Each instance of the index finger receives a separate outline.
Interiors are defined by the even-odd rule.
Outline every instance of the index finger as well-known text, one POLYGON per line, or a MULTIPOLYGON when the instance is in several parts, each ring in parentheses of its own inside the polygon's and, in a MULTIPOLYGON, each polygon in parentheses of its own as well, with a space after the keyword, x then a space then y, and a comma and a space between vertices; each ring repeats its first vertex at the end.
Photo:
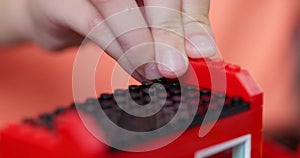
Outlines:
POLYGON ((147 64, 154 60, 154 47, 148 44, 153 42, 151 33, 137 4, 135 0, 91 0, 96 7, 104 18, 115 36, 117 40, 120 44, 126 57, 130 62, 135 69, 145 77, 149 79, 153 79, 153 76, 159 76, 159 74, 146 74, 149 73, 155 73, 155 71, 147 71, 147 64), (140 65, 145 65, 146 63, 146 68, 140 65))

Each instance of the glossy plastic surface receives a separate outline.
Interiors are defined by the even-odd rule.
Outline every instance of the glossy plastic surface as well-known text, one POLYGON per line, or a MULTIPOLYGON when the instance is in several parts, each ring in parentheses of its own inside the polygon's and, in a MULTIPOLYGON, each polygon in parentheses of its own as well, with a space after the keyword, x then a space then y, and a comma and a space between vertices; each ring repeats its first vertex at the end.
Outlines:
MULTIPOLYGON (((43 127, 36 128, 36 125, 24 124, 10 124, 1 131, 1 144, 0 148, 1 154, 1 158, 18 158, 23 157, 38 158, 42 157, 51 158, 88 158, 111 157, 164 157, 194 157, 195 153, 208 147, 222 143, 247 134, 251 134, 251 157, 258 158, 262 157, 262 92, 259 87, 250 76, 248 72, 235 65, 228 64, 218 61, 190 60, 191 66, 189 72, 182 78, 186 84, 195 84, 195 80, 191 72, 192 67, 195 70, 197 77, 199 87, 211 89, 211 85, 210 72, 223 74, 224 72, 226 76, 226 95, 233 97, 237 96, 242 98, 246 101, 250 103, 250 109, 218 120, 209 133, 203 137, 199 138, 199 126, 193 126, 183 133, 180 137, 170 144, 162 148, 153 151, 136 153, 119 151, 113 151, 107 146, 103 144, 90 134, 82 122, 75 110, 70 110, 58 115, 56 119, 52 122, 55 128, 43 127)), ((163 142, 169 136, 164 136, 132 147, 137 148, 163 142)), ((224 92, 222 85, 214 87, 214 91, 224 92)), ((89 124, 95 124, 95 120, 91 117, 89 124)), ((200 128, 205 128, 209 125, 203 124, 200 128)))

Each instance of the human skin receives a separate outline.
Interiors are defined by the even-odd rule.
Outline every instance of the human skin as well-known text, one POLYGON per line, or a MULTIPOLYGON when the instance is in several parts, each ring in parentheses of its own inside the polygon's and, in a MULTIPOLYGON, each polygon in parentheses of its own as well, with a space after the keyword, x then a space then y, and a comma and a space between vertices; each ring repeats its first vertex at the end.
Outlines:
POLYGON ((210 0, 120 0, 53 0, 49 1, 39 0, 0 0, 0 44, 4 44, 28 40, 33 41, 45 48, 54 50, 64 48, 75 45, 80 45, 83 39, 88 35, 88 39, 94 42, 103 49, 112 57, 119 62, 124 69, 133 75, 137 80, 152 79, 163 77, 175 78, 184 74, 188 67, 188 57, 193 58, 208 57, 213 56, 216 52, 215 44, 208 17, 210 0), (167 11, 157 11, 150 7, 154 7, 165 8, 185 14, 191 18, 167 11), (121 12, 125 15, 121 19, 108 21, 103 21, 121 12), (131 14, 129 10, 146 5, 146 9, 138 10, 131 14), (89 33, 100 24, 96 31, 89 33), (159 29, 149 28, 153 25, 159 29), (159 44, 168 46, 167 47, 159 46, 159 44), (120 59, 124 54, 125 58, 120 59), (134 29, 129 31, 127 28, 134 29), (111 39, 115 40, 110 43, 111 39))

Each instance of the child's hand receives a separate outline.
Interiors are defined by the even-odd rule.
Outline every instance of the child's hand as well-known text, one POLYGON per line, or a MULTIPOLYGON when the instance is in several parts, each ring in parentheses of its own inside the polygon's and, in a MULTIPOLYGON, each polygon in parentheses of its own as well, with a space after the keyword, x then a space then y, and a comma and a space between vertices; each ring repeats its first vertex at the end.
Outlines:
POLYGON ((148 63, 136 70, 133 76, 139 79, 153 79, 163 77, 175 77, 184 74, 188 66, 188 56, 192 58, 206 57, 214 55, 216 51, 215 44, 211 36, 212 35, 208 18, 209 4, 209 0, 137 0, 139 1, 131 0, 14 0, 16 5, 23 3, 28 8, 24 10, 29 14, 20 15, 24 19, 18 19, 24 22, 24 26, 21 22, 18 27, 27 38, 34 41, 47 48, 54 49, 63 48, 72 45, 79 45, 86 36, 105 50, 111 56, 117 60, 126 52, 125 59, 120 60, 119 62, 125 70, 129 71, 142 64, 148 63), (113 17, 88 35, 95 26, 112 16, 113 17), (146 8, 141 11, 134 9, 139 6, 158 6, 155 8, 146 8), (184 13, 195 19, 193 20, 187 18, 179 13, 184 13), (195 47, 187 42, 189 40, 194 43, 195 47), (149 63, 151 61, 155 61, 161 64, 149 63), (155 28, 148 29, 148 25, 155 28), (154 46, 148 43, 155 42, 154 46), (122 11, 124 11, 116 16, 114 15, 122 11), (113 39, 117 39, 111 43, 110 43, 113 39), (162 8, 171 8, 172 10, 162 8))

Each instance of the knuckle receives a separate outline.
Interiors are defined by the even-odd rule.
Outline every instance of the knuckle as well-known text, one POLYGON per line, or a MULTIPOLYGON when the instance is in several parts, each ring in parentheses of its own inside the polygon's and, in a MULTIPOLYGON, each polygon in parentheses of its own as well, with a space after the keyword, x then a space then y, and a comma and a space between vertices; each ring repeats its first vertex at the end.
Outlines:
POLYGON ((124 34, 118 37, 118 41, 119 40, 122 47, 125 51, 126 51, 134 47, 149 43, 150 42, 152 42, 152 38, 151 33, 146 30, 142 29, 144 30, 135 30, 124 34))
POLYGON ((182 32, 183 28, 182 22, 180 22, 176 20, 172 19, 167 19, 169 20, 165 20, 161 22, 160 23, 159 25, 151 29, 156 32, 156 34, 164 35, 165 34, 175 33, 181 35, 182 35, 183 31, 182 32))
POLYGON ((207 21, 205 20, 199 20, 193 19, 195 20, 186 20, 182 23, 184 23, 184 27, 187 28, 191 28, 189 27, 193 28, 195 27, 203 29, 201 28, 205 28, 211 24, 207 21))
POLYGON ((208 13, 199 11, 191 11, 189 12, 185 12, 183 15, 183 23, 186 24, 190 23, 194 23, 209 24, 209 22, 208 13))

